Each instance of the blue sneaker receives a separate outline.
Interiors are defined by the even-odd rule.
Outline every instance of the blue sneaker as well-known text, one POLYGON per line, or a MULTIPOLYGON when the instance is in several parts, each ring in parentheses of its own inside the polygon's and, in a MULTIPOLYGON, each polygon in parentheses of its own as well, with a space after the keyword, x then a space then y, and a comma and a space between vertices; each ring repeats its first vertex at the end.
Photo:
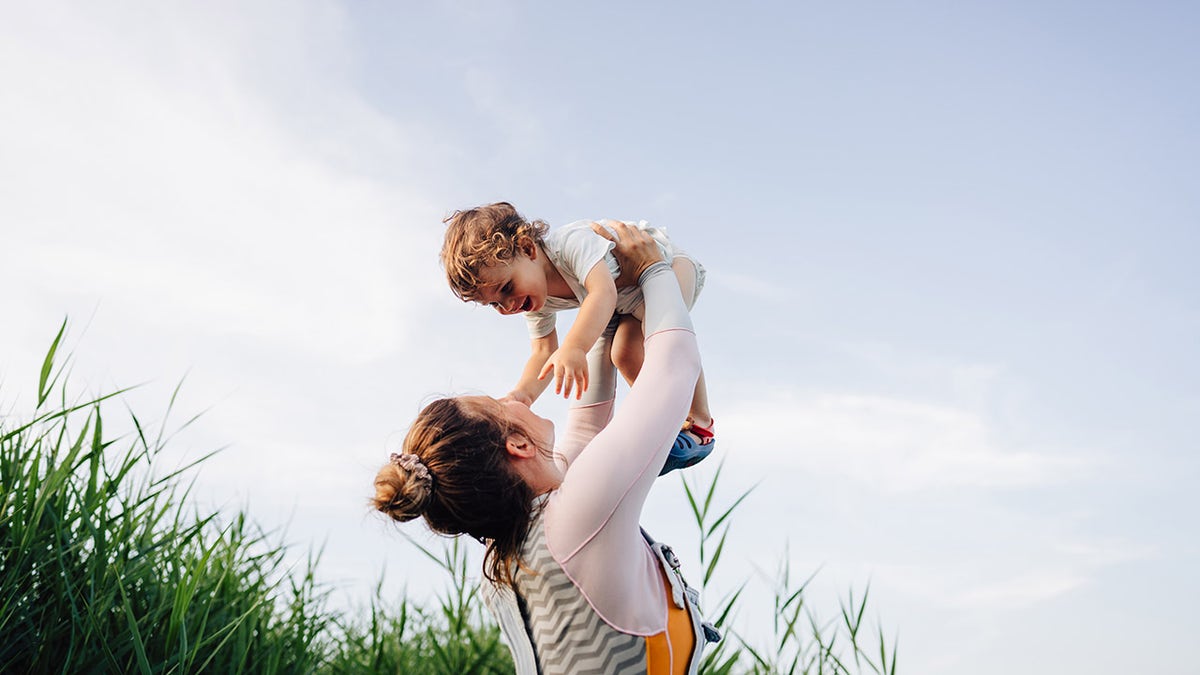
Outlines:
POLYGON ((681 430, 676 439, 665 463, 659 475, 661 476, 672 471, 692 466, 703 460, 711 453, 715 446, 715 441, 710 438, 709 442, 703 444, 693 433, 681 430))

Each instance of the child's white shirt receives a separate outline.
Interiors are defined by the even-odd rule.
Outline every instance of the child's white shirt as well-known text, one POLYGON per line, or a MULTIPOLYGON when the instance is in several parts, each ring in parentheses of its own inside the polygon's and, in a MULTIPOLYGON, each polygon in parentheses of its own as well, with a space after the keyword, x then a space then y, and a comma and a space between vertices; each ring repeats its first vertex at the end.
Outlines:
MULTIPOLYGON (((580 220, 550 230, 543 242, 542 249, 573 292, 574 298, 561 298, 548 296, 541 310, 525 313, 531 338, 536 339, 550 334, 556 327, 555 314, 560 311, 578 308, 588 293, 582 282, 597 263, 604 261, 615 280, 620 274, 619 264, 611 252, 616 244, 591 230, 591 220, 580 220)), ((615 313, 642 317, 644 299, 640 288, 636 284, 618 289, 615 313)), ((637 222, 623 221, 627 225, 644 230, 653 237, 667 260, 686 255, 671 244, 664 228, 650 227, 645 219, 637 222)), ((699 275, 703 274, 703 268, 695 260, 699 275)))

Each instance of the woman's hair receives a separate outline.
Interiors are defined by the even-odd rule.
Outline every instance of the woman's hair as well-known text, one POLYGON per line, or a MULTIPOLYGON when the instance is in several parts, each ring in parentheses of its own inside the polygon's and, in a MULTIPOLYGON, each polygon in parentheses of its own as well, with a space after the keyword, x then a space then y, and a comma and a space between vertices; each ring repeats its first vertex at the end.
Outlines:
POLYGON ((512 584, 512 563, 517 561, 533 514, 533 491, 510 466, 505 446, 510 432, 517 431, 504 420, 481 412, 466 412, 456 399, 440 399, 425 407, 414 422, 403 443, 403 451, 377 473, 373 507, 401 523, 423 516, 431 530, 448 535, 468 534, 479 540, 491 540, 484 562, 485 576, 494 582, 512 584))
POLYGON ((446 219, 447 228, 440 256, 450 287, 457 297, 465 301, 472 301, 480 286, 480 274, 484 268, 506 263, 516 257, 520 249, 527 242, 540 246, 549 226, 542 220, 527 221, 508 202, 498 202, 466 210, 457 211, 446 219))

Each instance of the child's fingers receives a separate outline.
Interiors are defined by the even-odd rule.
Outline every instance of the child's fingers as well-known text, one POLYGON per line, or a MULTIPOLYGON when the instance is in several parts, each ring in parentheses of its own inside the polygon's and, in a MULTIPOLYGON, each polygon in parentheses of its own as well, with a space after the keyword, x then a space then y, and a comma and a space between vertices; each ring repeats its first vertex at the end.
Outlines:
POLYGON ((587 387, 588 379, 588 372, 586 365, 574 371, 574 377, 578 396, 583 394, 587 387))
MULTIPOLYGON (((572 382, 572 387, 577 399, 579 398, 582 393, 582 383, 581 374, 577 369, 569 374, 572 382)), ((567 399, 569 397, 570 391, 568 393, 567 399)))
POLYGON ((542 368, 537 378, 540 381, 545 379, 548 374, 554 370, 555 364, 552 362, 547 362, 542 368))

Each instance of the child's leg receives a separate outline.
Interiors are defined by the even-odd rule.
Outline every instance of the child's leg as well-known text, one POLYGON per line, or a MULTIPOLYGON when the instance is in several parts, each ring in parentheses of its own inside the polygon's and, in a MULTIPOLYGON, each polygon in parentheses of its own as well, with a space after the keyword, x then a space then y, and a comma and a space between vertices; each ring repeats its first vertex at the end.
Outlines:
POLYGON ((612 352, 616 349, 616 337, 621 317, 613 316, 601 334, 586 355, 589 375, 589 388, 572 407, 584 407, 603 402, 612 402, 615 398, 617 384, 614 366, 616 360, 612 352))
POLYGON ((617 383, 616 374, 611 355, 618 318, 614 317, 587 354, 590 381, 588 389, 578 401, 573 401, 568 410, 566 423, 557 437, 555 451, 557 458, 561 460, 561 468, 566 469, 599 431, 603 429, 611 419, 617 383))
MULTIPOLYGON (((672 267, 678 280, 685 303, 690 311, 693 306, 698 295, 697 280, 697 268, 688 258, 678 257, 672 261, 672 267)), ((703 370, 701 370, 696 385, 688 417, 697 426, 708 428, 712 427, 712 419, 708 401, 707 392, 703 370)))
MULTIPOLYGON (((634 315, 622 315, 612 346, 613 363, 627 382, 632 384, 640 370, 644 356, 644 339, 641 322, 644 307, 639 307, 634 315)), ((699 295, 699 279, 696 264, 686 257, 677 257, 672 260, 672 268, 677 278, 685 303, 690 311, 699 295)), ((696 385, 688 418, 694 425, 711 430, 712 422, 704 374, 701 369, 696 385)))
POLYGON ((713 422, 709 408, 708 402, 706 385, 703 370, 701 370, 698 377, 691 406, 689 413, 689 418, 694 425, 708 429, 711 429, 713 422))
POLYGON ((636 379, 644 362, 644 339, 641 319, 631 315, 621 315, 613 341, 611 354, 612 362, 630 386, 636 379))

